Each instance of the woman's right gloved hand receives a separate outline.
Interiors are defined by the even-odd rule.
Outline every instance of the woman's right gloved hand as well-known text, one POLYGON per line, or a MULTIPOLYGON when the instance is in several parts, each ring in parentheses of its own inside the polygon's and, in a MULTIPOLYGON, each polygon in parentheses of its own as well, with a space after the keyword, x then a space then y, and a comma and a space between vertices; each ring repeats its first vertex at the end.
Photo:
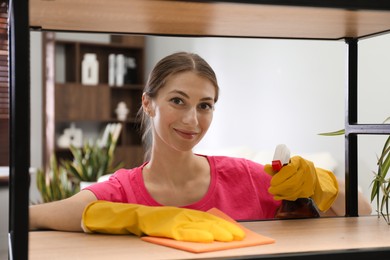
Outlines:
POLYGON ((205 242, 220 241, 227 242, 235 240, 242 240, 245 236, 245 232, 237 225, 215 216, 206 212, 182 208, 164 206, 154 207, 135 204, 117 203, 105 201, 96 201, 91 203, 85 208, 82 218, 82 227, 85 233, 91 233, 126 234, 145 235, 172 238, 176 240, 196 242, 205 242))
POLYGON ((299 198, 312 198, 315 202, 320 211, 326 211, 331 207, 338 194, 338 183, 333 173, 329 171, 320 168, 316 168, 313 163, 299 156, 293 156, 291 159, 289 164, 285 166, 277 173, 273 171, 271 165, 265 165, 264 168, 266 172, 273 176, 271 180, 269 191, 274 197, 277 200, 288 200, 293 201, 299 198))

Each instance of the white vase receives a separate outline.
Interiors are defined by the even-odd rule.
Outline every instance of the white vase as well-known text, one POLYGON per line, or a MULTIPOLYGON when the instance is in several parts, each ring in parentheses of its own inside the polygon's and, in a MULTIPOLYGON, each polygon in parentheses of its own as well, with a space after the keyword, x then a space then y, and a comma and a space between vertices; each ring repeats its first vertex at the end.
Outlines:
POLYGON ((58 137, 57 142, 57 146, 60 148, 69 148, 70 144, 76 147, 82 147, 83 143, 83 133, 81 128, 76 128, 75 124, 71 123, 70 127, 65 129, 64 128, 63 134, 58 137))
POLYGON ((118 54, 117 56, 116 54, 115 75, 115 80, 116 86, 118 86, 120 87, 124 85, 124 77, 126 72, 125 67, 125 56, 122 54, 118 54))
POLYGON ((108 82, 109 86, 113 86, 115 85, 116 71, 116 55, 114 54, 110 54, 109 56, 109 60, 108 62, 109 66, 108 77, 108 82))
POLYGON ((85 53, 84 56, 82 63, 82 84, 87 85, 97 85, 98 83, 99 77, 98 79, 99 64, 97 60, 96 54, 90 53, 85 53))
POLYGON ((122 101, 123 102, 119 102, 117 107, 115 111, 117 115, 117 119, 121 121, 125 121, 129 112, 129 110, 126 105, 126 103, 122 101))

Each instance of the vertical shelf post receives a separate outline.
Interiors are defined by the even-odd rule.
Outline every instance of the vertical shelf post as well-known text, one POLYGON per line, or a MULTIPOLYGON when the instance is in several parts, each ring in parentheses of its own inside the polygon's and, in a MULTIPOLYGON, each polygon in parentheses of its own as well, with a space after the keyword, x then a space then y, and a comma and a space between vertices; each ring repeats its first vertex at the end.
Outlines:
POLYGON ((358 94, 358 39, 354 38, 346 38, 347 50, 347 80, 345 98, 345 174, 346 210, 345 208, 346 217, 351 217, 358 216, 358 155, 357 134, 351 132, 351 126, 357 124, 358 94))
POLYGON ((29 199, 29 191, 30 177, 29 173, 30 161, 30 72, 29 68, 30 64, 29 33, 29 23, 28 0, 23 1, 10 1, 9 11, 10 21, 9 37, 10 83, 10 161, 9 218, 9 251, 10 259, 28 259, 29 199))

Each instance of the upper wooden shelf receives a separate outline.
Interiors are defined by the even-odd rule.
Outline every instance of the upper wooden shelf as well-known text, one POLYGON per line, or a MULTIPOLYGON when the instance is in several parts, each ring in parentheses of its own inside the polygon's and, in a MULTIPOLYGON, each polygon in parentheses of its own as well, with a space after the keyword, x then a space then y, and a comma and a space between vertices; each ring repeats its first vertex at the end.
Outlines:
POLYGON ((384 33, 390 31, 390 4, 385 1, 357 0, 348 1, 277 1, 273 4, 267 4, 273 1, 246 1, 252 3, 234 3, 234 1, 172 1, 162 0, 158 1, 146 0, 82 0, 30 0, 30 29, 57 31, 146 34, 153 35, 212 36, 243 37, 285 38, 320 39, 338 40, 347 37, 359 38, 384 33), (311 6, 305 3, 312 2, 311 6))

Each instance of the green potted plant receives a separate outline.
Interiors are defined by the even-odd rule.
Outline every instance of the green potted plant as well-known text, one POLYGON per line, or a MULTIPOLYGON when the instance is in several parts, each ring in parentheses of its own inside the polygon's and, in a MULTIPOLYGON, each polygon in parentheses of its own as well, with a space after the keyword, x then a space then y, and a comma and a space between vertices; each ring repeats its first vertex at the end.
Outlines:
POLYGON ((115 151, 119 134, 121 129, 121 124, 109 124, 106 128, 102 138, 95 141, 91 140, 85 143, 83 147, 79 148, 70 145, 70 150, 73 156, 73 161, 63 160, 62 164, 68 172, 70 174, 76 179, 77 179, 82 188, 98 180, 102 176, 109 173, 112 173, 122 166, 122 163, 114 164, 115 151))
POLYGON ((57 161, 56 156, 53 155, 50 160, 50 169, 46 172, 41 169, 37 170, 37 177, 36 181, 38 189, 41 195, 42 199, 44 203, 64 199, 70 197, 79 191, 79 186, 71 178, 68 174, 66 169, 61 165, 59 165, 57 161))
MULTIPOLYGON (((376 199, 377 208, 378 216, 383 216, 388 225, 390 225, 389 206, 390 190, 390 177, 387 176, 390 166, 390 136, 388 136, 382 148, 381 154, 377 157, 377 172, 373 171, 374 178, 371 184, 372 185, 371 196, 371 203, 376 199)), ((325 133, 321 133, 320 135, 329 136, 345 135, 345 130, 343 129, 338 131, 325 133)), ((390 121, 390 117, 383 122, 385 123, 390 121)))
POLYGON ((95 141, 90 140, 83 147, 79 148, 72 146, 70 148, 74 160, 62 160, 59 164, 55 154, 51 156, 49 168, 46 172, 40 168, 37 172, 37 186, 44 203, 64 199, 73 195, 80 190, 80 184, 84 182, 96 182, 98 178, 108 173, 112 173, 123 165, 119 163, 114 166, 115 152, 117 142, 121 129, 121 124, 108 124, 101 138, 95 141))

